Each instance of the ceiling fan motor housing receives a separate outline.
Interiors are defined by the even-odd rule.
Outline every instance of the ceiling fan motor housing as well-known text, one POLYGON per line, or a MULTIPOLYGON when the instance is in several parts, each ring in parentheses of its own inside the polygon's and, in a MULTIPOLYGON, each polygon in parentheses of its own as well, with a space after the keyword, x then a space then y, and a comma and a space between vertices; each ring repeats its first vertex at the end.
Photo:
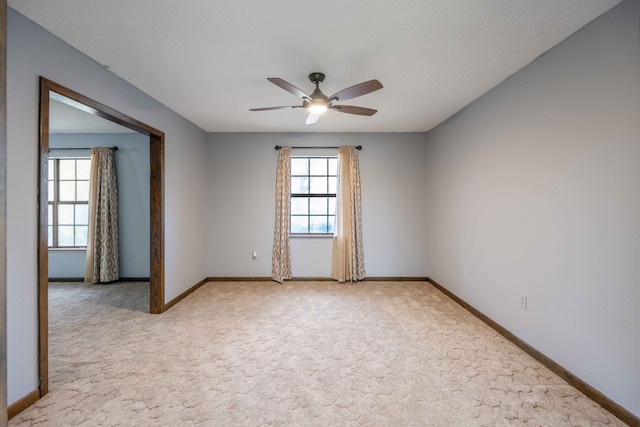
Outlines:
POLYGON ((318 72, 314 72, 309 75, 309 79, 314 83, 320 83, 324 81, 325 77, 326 76, 322 73, 318 72))
POLYGON ((315 106, 321 109, 326 109, 330 107, 328 97, 322 93, 323 92, 319 89, 319 85, 325 78, 325 74, 318 72, 314 72, 309 75, 309 78, 316 86, 315 90, 308 96, 311 98, 311 102, 304 102, 304 107, 307 108, 315 106))

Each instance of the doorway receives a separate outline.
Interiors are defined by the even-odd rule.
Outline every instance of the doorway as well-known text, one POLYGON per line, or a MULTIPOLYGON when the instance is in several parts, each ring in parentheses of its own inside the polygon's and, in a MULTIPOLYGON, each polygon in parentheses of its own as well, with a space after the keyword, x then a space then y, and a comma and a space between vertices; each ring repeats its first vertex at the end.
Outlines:
POLYGON ((49 149, 49 115, 52 96, 59 100, 66 100, 73 106, 82 110, 148 136, 150 145, 149 155, 150 171, 150 206, 149 295, 149 313, 159 314, 164 311, 164 175, 164 133, 63 86, 42 77, 40 81, 40 130, 38 171, 39 175, 38 184, 38 302, 39 324, 39 356, 40 398, 48 393, 48 247, 48 171, 49 149))

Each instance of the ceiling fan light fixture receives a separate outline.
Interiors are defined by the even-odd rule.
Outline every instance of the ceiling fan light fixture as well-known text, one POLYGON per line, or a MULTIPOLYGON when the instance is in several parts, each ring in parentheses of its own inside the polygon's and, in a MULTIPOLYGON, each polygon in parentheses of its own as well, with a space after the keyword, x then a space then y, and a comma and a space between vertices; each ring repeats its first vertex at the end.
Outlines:
POLYGON ((326 105, 318 103, 314 103, 309 106, 308 109, 311 113, 316 114, 321 114, 325 112, 328 109, 326 105))

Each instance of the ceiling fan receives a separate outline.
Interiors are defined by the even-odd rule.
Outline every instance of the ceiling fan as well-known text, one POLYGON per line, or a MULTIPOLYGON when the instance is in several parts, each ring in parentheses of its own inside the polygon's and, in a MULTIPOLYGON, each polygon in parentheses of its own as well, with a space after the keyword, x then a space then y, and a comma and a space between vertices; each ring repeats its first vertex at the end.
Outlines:
POLYGON ((309 74, 309 78, 316 86, 315 90, 309 95, 285 80, 278 78, 266 78, 271 82, 285 90, 301 98, 302 100, 302 105, 258 108, 250 109, 250 111, 262 111, 286 109, 300 108, 304 108, 308 110, 309 114, 306 120, 306 124, 312 124, 317 122, 321 114, 328 110, 332 110, 344 113, 367 116, 371 116, 377 112, 377 110, 363 107, 343 105, 336 105, 335 102, 342 101, 364 95, 373 92, 382 88, 384 86, 377 80, 372 80, 361 83, 342 90, 328 97, 319 89, 319 84, 325 80, 325 74, 318 72, 309 74))

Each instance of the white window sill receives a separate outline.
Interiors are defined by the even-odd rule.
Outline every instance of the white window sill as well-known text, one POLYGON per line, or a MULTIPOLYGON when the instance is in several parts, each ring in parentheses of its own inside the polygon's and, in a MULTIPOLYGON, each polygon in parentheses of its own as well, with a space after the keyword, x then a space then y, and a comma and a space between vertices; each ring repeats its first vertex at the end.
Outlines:
POLYGON ((292 238, 296 239, 301 238, 328 238, 330 239, 334 237, 333 234, 290 234, 289 237, 292 238))
POLYGON ((60 248, 49 247, 48 249, 49 251, 58 252, 86 252, 86 247, 58 247, 60 248))

